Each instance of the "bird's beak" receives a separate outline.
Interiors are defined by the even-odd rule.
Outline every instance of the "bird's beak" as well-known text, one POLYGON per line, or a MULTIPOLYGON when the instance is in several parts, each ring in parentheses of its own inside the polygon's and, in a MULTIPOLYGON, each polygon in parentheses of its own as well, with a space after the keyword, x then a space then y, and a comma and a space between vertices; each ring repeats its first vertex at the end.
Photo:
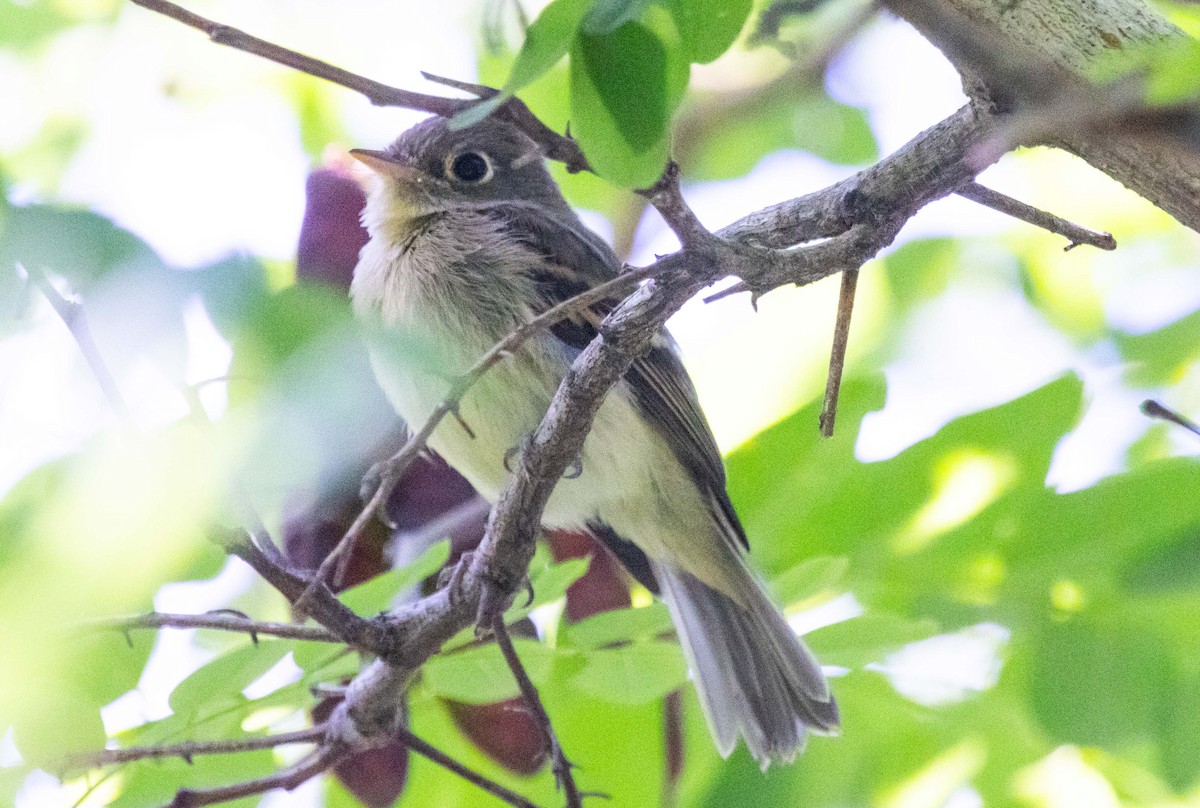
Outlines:
POLYGON ((427 178, 423 172, 405 163, 399 161, 394 157, 383 151, 365 149, 350 149, 350 155, 364 164, 377 174, 411 184, 418 184, 424 182, 427 178))

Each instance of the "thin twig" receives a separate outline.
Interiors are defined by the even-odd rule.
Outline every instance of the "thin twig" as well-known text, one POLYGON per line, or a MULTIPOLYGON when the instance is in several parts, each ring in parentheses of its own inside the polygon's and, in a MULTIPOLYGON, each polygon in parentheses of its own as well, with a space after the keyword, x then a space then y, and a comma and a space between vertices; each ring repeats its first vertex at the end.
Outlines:
POLYGON ((859 269, 846 269, 842 275, 838 306, 825 393, 822 410, 819 417, 819 428, 823 437, 830 438, 834 432, 838 401, 848 342, 849 331, 859 273, 859 269))
POLYGON ((30 280, 48 300, 60 318, 68 328, 107 401, 123 425, 132 428, 133 421, 129 408, 105 363, 91 335, 84 307, 78 303, 64 298, 40 269, 24 266, 18 262, 18 268, 24 271, 30 280))
MULTIPOLYGON (((261 57, 306 74, 331 82, 364 95, 373 105, 399 107, 428 112, 450 118, 478 104, 480 99, 454 99, 406 90, 381 83, 259 38, 240 30, 193 13, 168 0, 130 0, 135 4, 164 15, 207 34, 213 42, 261 57)), ((533 114, 524 103, 511 96, 491 114, 503 117, 516 126, 542 147, 545 157, 565 163, 570 172, 590 170, 588 163, 575 141, 552 130, 533 114)))
POLYGON ((497 643, 517 683, 526 705, 546 736, 552 757, 552 768, 559 788, 564 791, 567 808, 581 808, 582 796, 574 780, 572 770, 573 764, 567 759, 536 689, 524 668, 514 647, 502 614, 496 614, 492 621, 491 627, 497 643))
POLYGON ((485 791, 517 808, 539 808, 534 803, 480 773, 476 772, 415 735, 406 728, 400 727, 397 732, 397 739, 411 750, 425 757, 485 791))
POLYGON ((72 758, 72 763, 95 767, 122 764, 141 760, 178 757, 189 763, 193 757, 216 754, 232 754, 274 748, 279 746, 304 743, 319 743, 327 732, 322 724, 311 728, 285 733, 220 741, 193 741, 173 744, 105 750, 72 758))
POLYGON ((456 412, 463 397, 487 371, 520 348, 529 338, 569 316, 611 296, 621 294, 641 281, 662 270, 657 264, 629 271, 605 283, 585 291, 551 308, 515 329, 483 355, 466 373, 457 379, 444 399, 434 410, 423 425, 393 457, 381 464, 383 469, 378 475, 379 485, 346 533, 314 573, 309 588, 293 605, 297 613, 304 614, 312 590, 324 584, 337 565, 339 579, 344 575, 338 559, 350 557, 354 546, 371 519, 384 508, 387 499, 403 472, 426 446, 428 439, 446 416, 456 412))
POLYGON ((1200 437, 1200 426, 1171 409, 1154 400, 1149 399, 1142 402, 1141 411, 1149 417, 1164 420, 1182 427, 1200 437))
POLYGON ((342 643, 341 639, 325 628, 284 623, 259 621, 235 614, 216 612, 201 614, 178 614, 154 612, 138 616, 100 619, 82 623, 81 628, 88 629, 127 631, 140 628, 151 629, 169 628, 178 629, 212 629, 250 634, 253 640, 259 635, 319 642, 342 643))
POLYGON ((279 788, 291 791, 336 764, 349 753, 342 746, 323 746, 310 755, 293 765, 264 777, 230 785, 208 789, 180 789, 168 808, 194 808, 198 806, 213 805, 263 793, 279 788))
POLYGON ((958 195, 1005 214, 1067 238, 1070 243, 1063 250, 1068 251, 1082 244, 1108 251, 1115 250, 1118 245, 1111 233, 1095 231, 1069 221, 1020 201, 975 182, 970 182, 956 191, 958 195))

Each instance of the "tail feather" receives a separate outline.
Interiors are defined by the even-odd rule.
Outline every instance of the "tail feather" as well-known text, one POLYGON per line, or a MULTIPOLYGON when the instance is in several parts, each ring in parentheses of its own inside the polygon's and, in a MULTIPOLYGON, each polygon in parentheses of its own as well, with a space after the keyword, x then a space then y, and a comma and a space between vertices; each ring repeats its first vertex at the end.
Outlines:
POLYGON ((804 749, 808 732, 834 733, 839 726, 838 711, 819 663, 801 642, 746 567, 741 567, 747 586, 738 588, 744 595, 742 604, 678 568, 660 561, 654 563, 654 571, 679 634, 712 735, 721 754, 728 757, 742 736, 750 752, 765 769, 774 760, 790 762, 804 749))

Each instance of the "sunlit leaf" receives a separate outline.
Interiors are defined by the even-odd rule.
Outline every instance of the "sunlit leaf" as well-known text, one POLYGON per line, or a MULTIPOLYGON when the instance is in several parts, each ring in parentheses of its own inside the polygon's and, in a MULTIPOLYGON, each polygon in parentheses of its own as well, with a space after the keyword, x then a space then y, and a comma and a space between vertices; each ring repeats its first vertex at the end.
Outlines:
MULTIPOLYGON (((422 667, 424 684, 434 693, 445 698, 466 703, 485 704, 511 698, 519 693, 518 687, 498 646, 494 642, 436 655, 422 667)), ((513 643, 530 679, 537 685, 546 679, 555 660, 556 652, 538 641, 514 638, 513 643)))
POLYGON ((752 0, 666 0, 666 4, 675 20, 690 61, 698 63, 707 63, 715 60, 729 48, 737 38, 753 6, 752 0))
POLYGON ((391 608, 394 600, 398 594, 416 585, 439 570, 446 563, 450 553, 449 539, 432 544, 414 561, 398 569, 387 572, 348 590, 340 595, 341 601, 359 614, 368 617, 391 608))
POLYGON ((687 667, 680 646, 673 642, 647 641, 609 648, 591 650, 584 654, 583 668, 569 679, 576 687, 598 698, 623 704, 638 704, 658 699, 687 682, 687 667))

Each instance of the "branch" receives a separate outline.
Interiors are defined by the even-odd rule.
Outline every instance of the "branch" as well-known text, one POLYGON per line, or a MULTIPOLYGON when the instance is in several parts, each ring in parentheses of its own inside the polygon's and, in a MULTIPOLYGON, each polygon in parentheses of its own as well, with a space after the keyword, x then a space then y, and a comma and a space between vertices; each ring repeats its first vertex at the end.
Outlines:
POLYGON ((178 757, 190 764, 193 757, 214 754, 229 754, 273 748, 285 745, 304 743, 320 743, 325 733, 325 727, 321 725, 307 729, 293 732, 232 740, 203 742, 197 741, 146 747, 135 747, 105 750, 97 753, 72 758, 71 764, 95 767, 128 763, 141 760, 178 757))
POLYGON ((182 789, 177 792, 169 808, 196 808, 200 806, 211 805, 260 794, 279 788, 290 791, 312 778, 335 765, 348 754, 345 749, 334 746, 325 746, 295 764, 265 777, 227 786, 198 790, 182 789))
POLYGON ((321 642, 341 642, 340 638, 324 628, 283 623, 257 621, 236 613, 209 612, 204 614, 175 614, 154 612, 139 616, 101 619, 85 622, 82 627, 89 629, 111 629, 127 633, 132 629, 159 628, 190 629, 202 628, 247 633, 255 643, 259 634, 291 639, 321 642))
POLYGON ((1143 400, 1140 408, 1143 414, 1149 417, 1166 421, 1182 427, 1195 435, 1200 436, 1200 426, 1173 410, 1152 399, 1143 400))
POLYGON ((834 432, 838 399, 848 343, 849 331, 859 273, 858 269, 843 271, 826 388, 821 412, 819 418, 819 428, 823 437, 830 438, 834 432))
POLYGON ((1068 251, 1082 244, 1108 251, 1116 250, 1117 244, 1111 233, 1094 231, 1032 206, 984 186, 976 182, 971 182, 956 191, 958 195, 987 207, 1067 238, 1070 243, 1063 250, 1068 251))
POLYGON ((573 765, 566 757, 548 714, 541 701, 536 688, 530 679, 521 662, 509 635, 502 614, 497 614, 492 621, 491 627, 497 643, 507 664, 515 679, 527 707, 545 735, 552 757, 552 767, 558 787, 565 792, 567 808, 582 808, 582 798, 574 779, 572 771, 573 765))
POLYGON ((401 727, 396 737, 411 750, 423 756, 490 794, 517 808, 538 808, 535 804, 516 793, 459 762, 410 732, 407 728, 401 727))

